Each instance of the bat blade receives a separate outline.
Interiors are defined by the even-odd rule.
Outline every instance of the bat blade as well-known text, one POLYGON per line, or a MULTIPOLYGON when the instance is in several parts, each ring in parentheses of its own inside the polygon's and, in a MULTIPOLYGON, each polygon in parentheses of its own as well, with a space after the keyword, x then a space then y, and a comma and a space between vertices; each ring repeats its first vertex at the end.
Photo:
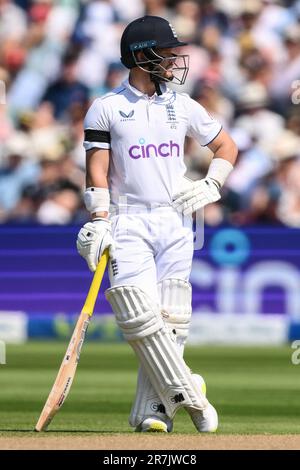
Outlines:
POLYGON ((66 352, 55 381, 38 421, 35 428, 36 431, 42 431, 46 429, 54 416, 63 404, 70 390, 76 371, 80 356, 82 346, 89 323, 91 317, 86 313, 81 313, 78 320, 71 339, 66 352))
POLYGON ((78 319, 66 352, 53 386, 36 425, 35 430, 39 432, 45 430, 48 426, 57 412, 63 404, 69 392, 75 375, 87 329, 93 312, 95 303, 103 276, 108 259, 108 253, 106 249, 98 265, 84 305, 80 315, 78 319))

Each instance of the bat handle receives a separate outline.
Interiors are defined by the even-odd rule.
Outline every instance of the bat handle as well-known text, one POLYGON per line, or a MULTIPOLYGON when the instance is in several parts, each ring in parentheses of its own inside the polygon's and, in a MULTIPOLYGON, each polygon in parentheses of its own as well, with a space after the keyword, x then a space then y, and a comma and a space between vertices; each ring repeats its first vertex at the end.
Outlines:
POLYGON ((91 316, 93 314, 94 308, 98 293, 109 257, 109 252, 107 248, 103 253, 95 271, 93 279, 84 305, 82 311, 84 313, 86 313, 91 316))

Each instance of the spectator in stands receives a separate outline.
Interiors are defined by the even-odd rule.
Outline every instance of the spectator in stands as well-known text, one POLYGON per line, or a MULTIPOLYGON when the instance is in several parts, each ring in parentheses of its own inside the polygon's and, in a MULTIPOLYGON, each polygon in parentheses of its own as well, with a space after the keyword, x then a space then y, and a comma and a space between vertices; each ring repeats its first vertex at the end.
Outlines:
POLYGON ((79 104, 85 108, 87 107, 89 96, 89 92, 88 88, 77 80, 76 69, 78 58, 78 54, 72 51, 65 55, 62 64, 62 70, 61 75, 57 81, 48 87, 42 101, 50 102, 53 105, 55 118, 59 120, 65 119, 71 105, 79 104))

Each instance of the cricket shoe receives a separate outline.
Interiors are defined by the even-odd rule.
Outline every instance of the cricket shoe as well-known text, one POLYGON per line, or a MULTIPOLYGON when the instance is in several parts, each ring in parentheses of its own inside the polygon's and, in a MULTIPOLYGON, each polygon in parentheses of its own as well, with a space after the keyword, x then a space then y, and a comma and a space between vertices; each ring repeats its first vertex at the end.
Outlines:
MULTIPOLYGON (((138 432, 172 432, 173 426, 173 421, 164 414, 163 418, 155 416, 145 418, 140 425, 136 427, 135 431, 138 432)), ((203 377, 197 374, 192 374, 196 383, 201 390, 204 395, 206 395, 206 385, 203 377)))
POLYGON ((206 384, 202 376, 198 374, 192 373, 192 376, 194 381, 199 389, 200 389, 204 396, 206 396, 207 391, 206 384))
MULTIPOLYGON (((197 430, 200 432, 212 433, 217 431, 218 425, 218 416, 217 412, 213 406, 209 403, 207 407, 203 410, 198 410, 189 408, 187 410, 190 415, 193 422, 197 430)), ((206 397, 206 385, 202 376, 197 374, 193 374, 194 380, 201 390, 206 397)))
POLYGON ((167 417, 163 420, 157 417, 147 417, 138 427, 134 430, 137 432, 150 432, 163 433, 171 432, 173 427, 173 425, 172 421, 168 418, 167 417))
POLYGON ((187 410, 190 415, 193 422, 198 432, 209 433, 217 432, 216 431, 218 427, 218 416, 217 412, 213 406, 209 403, 207 407, 203 410, 189 409, 187 410))

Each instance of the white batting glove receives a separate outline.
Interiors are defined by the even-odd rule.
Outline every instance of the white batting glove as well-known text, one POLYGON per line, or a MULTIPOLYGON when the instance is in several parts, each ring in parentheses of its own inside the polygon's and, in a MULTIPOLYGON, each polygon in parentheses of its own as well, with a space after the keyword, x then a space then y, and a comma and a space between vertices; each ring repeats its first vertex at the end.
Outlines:
POLYGON ((215 202, 221 198, 218 183, 210 177, 205 178, 194 182, 185 178, 184 187, 178 193, 174 195, 172 206, 179 212, 188 215, 205 206, 210 203, 215 202))
POLYGON ((86 261, 91 271, 95 271, 98 263, 105 249, 109 248, 109 254, 111 259, 114 259, 114 252, 115 244, 111 234, 111 222, 104 218, 99 218, 91 222, 86 223, 79 232, 76 243, 78 252, 86 261))

